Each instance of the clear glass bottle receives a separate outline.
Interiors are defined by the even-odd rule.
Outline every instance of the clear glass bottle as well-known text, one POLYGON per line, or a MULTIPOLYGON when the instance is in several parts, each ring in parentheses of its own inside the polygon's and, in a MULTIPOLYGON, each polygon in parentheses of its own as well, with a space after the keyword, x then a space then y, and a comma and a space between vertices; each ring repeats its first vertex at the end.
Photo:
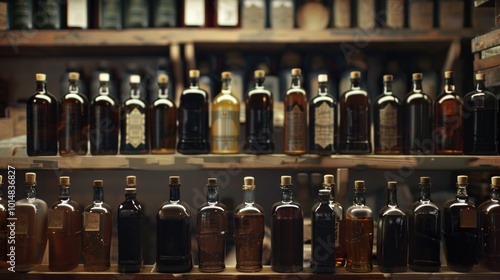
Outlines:
POLYGON ((336 221, 334 209, 330 205, 330 190, 326 189, 319 189, 319 201, 312 208, 312 215, 311 220, 312 220, 311 263, 311 269, 313 273, 334 273, 336 264, 335 243, 335 227, 336 221))
POLYGON ((7 229, 8 221, 8 201, 3 198, 3 176, 0 175, 0 270, 9 267, 7 254, 9 253, 8 236, 8 227, 7 229))
POLYGON ((320 74, 318 77, 318 95, 311 100, 309 104, 309 144, 310 142, 309 152, 313 154, 328 155, 335 153, 335 145, 337 110, 337 103, 334 97, 328 92, 328 75, 324 74, 320 74))
POLYGON ((188 272, 193 268, 191 248, 191 210, 187 203, 180 199, 180 190, 181 184, 179 176, 170 176, 169 180, 170 196, 169 200, 163 203, 158 212, 156 217, 157 229, 156 267, 158 272, 162 272, 179 273, 188 272))
POLYGON ((238 99, 233 95, 231 87, 231 72, 222 72, 221 76, 222 82, 222 87, 221 91, 214 99, 212 106, 212 123, 211 127, 212 145, 212 153, 219 154, 234 154, 239 152, 239 132, 240 124, 239 120, 240 116, 240 104, 238 99))
POLYGON ((48 222, 47 231, 49 247, 49 270, 54 271, 68 271, 78 266, 81 251, 82 241, 82 209, 78 203, 71 199, 70 194, 70 177, 66 176, 60 176, 59 181, 60 191, 59 200, 52 205, 48 212, 48 222))
POLYGON ((243 186, 244 196, 244 202, 235 208, 234 213, 234 238, 236 249, 236 270, 243 272, 256 272, 262 270, 263 265, 262 258, 263 244, 265 225, 263 208, 255 202, 254 195, 255 186, 253 177, 245 177, 243 186))
POLYGON ((56 155, 58 151, 57 144, 57 138, 58 103, 57 100, 52 94, 48 92, 46 82, 46 75, 41 73, 36 73, 36 89, 34 94, 28 99, 26 107, 27 109, 26 121, 27 127, 26 135, 27 147, 27 154, 30 156, 43 156, 56 155))
POLYGON ((299 155, 307 153, 307 108, 308 104, 307 100, 306 93, 302 86, 301 69, 297 68, 293 68, 291 71, 292 80, 290 88, 286 91, 284 101, 284 153, 290 155, 299 155))
POLYGON ((122 105, 121 133, 120 152, 122 154, 148 154, 150 149, 149 136, 149 107, 141 97, 141 91, 140 87, 141 79, 139 75, 130 75, 130 96, 122 105))
POLYGON ((478 210, 479 223, 478 227, 479 231, 479 247, 478 258, 480 266, 492 271, 500 271, 500 236, 498 233, 500 230, 500 176, 495 176, 491 178, 491 190, 490 199, 479 205, 478 210))
POLYGON ((358 71, 354 71, 350 73, 351 83, 351 89, 343 93, 339 103, 340 111, 339 122, 340 120, 339 131, 339 135, 338 152, 344 154, 367 154, 371 153, 371 129, 370 102, 368 93, 360 87, 361 81, 361 73, 358 71))
POLYGON ((346 270, 353 272, 369 272, 373 270, 372 259, 373 237, 373 220, 372 211, 369 207, 365 205, 365 182, 358 179, 355 183, 355 192, 352 206, 347 209, 345 214, 346 222, 346 239, 347 257, 346 270))
POLYGON ((158 98, 152 103, 151 108, 152 114, 151 119, 152 123, 151 130, 151 153, 156 154, 171 154, 175 152, 177 137, 177 109, 173 100, 169 97, 168 90, 169 77, 165 74, 159 74, 157 79, 158 83, 158 98))
POLYGON ((431 181, 430 177, 420 177, 420 197, 418 201, 413 204, 409 214, 409 253, 408 262, 411 270, 419 272, 436 272, 440 270, 441 264, 440 258, 441 224, 441 217, 439 208, 431 201, 431 194, 430 189, 431 185, 431 181))
POLYGON ((335 190, 336 186, 334 182, 334 175, 328 174, 324 176, 323 188, 330 190, 330 198, 329 202, 330 206, 334 211, 335 215, 335 240, 334 238, 335 246, 335 263, 336 267, 344 267, 346 262, 346 255, 345 232, 345 225, 344 212, 343 208, 339 203, 335 201, 335 190))
POLYGON ((407 269, 408 243, 408 218, 405 212, 399 208, 397 200, 397 182, 393 181, 389 181, 387 191, 387 205, 382 208, 379 213, 378 220, 377 245, 377 265, 379 270, 384 273, 405 272, 407 269))
POLYGON ((303 234, 303 210, 300 204, 292 200, 292 190, 293 186, 291 176, 281 176, 281 200, 273 205, 271 213, 272 218, 271 225, 271 267, 274 272, 299 272, 303 270, 303 246, 304 241, 303 234))
POLYGON ((118 271, 122 273, 136 273, 142 271, 143 261, 143 248, 142 244, 143 240, 143 206, 136 200, 137 184, 136 176, 126 176, 125 201, 120 204, 117 211, 118 247, 118 271))
POLYGON ((219 202, 219 188, 216 178, 209 178, 207 186, 207 202, 202 205, 198 210, 197 215, 197 226, 196 238, 198 242, 198 250, 199 270, 203 272, 222 272, 225 268, 225 246, 228 229, 227 213, 227 209, 225 205, 219 202))
POLYGON ((477 220, 478 212, 474 204, 470 201, 467 193, 468 177, 464 175, 457 176, 457 190, 455 199, 450 200, 445 203, 443 210, 443 225, 442 229, 443 249, 447 265, 451 270, 461 272, 467 272, 471 270, 476 262, 477 242, 478 235, 477 226, 477 220))
POLYGON ((36 173, 27 172, 25 176, 25 182, 26 186, 25 191, 26 198, 20 200, 15 203, 15 213, 17 220, 15 230, 15 255, 16 259, 15 268, 16 272, 28 272, 37 268, 41 264, 47 243, 47 225, 48 205, 42 200, 37 198, 36 183, 36 173))
POLYGON ((103 180, 94 180, 93 202, 84 209, 83 216, 83 259, 84 269, 88 271, 103 271, 110 268, 110 252, 112 232, 112 210, 103 200, 103 180))
POLYGON ((392 75, 383 75, 384 89, 383 93, 375 100, 373 112, 374 114, 374 154, 401 154, 402 150, 402 107, 399 98, 394 94, 392 89, 393 77, 392 75))

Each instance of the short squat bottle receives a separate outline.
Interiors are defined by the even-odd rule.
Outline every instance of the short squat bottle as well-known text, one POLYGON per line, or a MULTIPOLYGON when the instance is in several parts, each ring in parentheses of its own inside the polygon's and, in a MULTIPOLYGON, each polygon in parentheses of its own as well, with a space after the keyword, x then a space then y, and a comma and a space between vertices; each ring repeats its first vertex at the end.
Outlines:
POLYGON ((335 263, 336 267, 344 267, 346 262, 345 232, 345 226, 344 211, 343 207, 339 203, 335 201, 335 190, 334 175, 328 174, 324 176, 323 188, 329 190, 330 194, 329 205, 333 210, 335 214, 335 236, 334 240, 335 244, 335 263))
POLYGON ((489 270, 500 272, 500 236, 498 233, 500 230, 500 176, 495 176, 491 178, 491 190, 490 199, 484 202, 478 207, 479 217, 479 223, 478 227, 479 231, 479 246, 478 259, 481 266, 489 270))
POLYGON ((307 100, 306 93, 301 84, 301 69, 295 67, 291 72, 292 80, 291 87, 286 91, 284 101, 284 153, 290 155, 299 155, 307 153, 307 108, 308 104, 307 100))
POLYGON ((375 100, 373 109, 374 119, 374 154, 401 154, 402 146, 402 110, 401 103, 398 97, 394 94, 392 89, 393 77, 392 75, 383 75, 384 89, 383 93, 375 100))
POLYGON ((8 250, 10 246, 8 246, 8 230, 7 226, 8 218, 8 201, 2 197, 3 191, 3 178, 0 174, 0 270, 9 267, 7 254, 9 253, 8 250))
POLYGON ((310 147, 309 152, 313 154, 328 155, 335 153, 335 148, 334 143, 336 133, 337 103, 335 99, 328 91, 328 77, 325 73, 318 75, 318 95, 311 100, 309 104, 309 139, 310 147))
POLYGON ((319 189, 319 201, 312 207, 312 229, 311 252, 311 269, 313 273, 335 273, 335 225, 335 212, 330 206, 330 190, 326 189, 319 189))
POLYGON ((160 74, 158 77, 158 98, 151 104, 151 153, 156 154, 171 154, 175 152, 177 137, 177 109, 173 100, 169 97, 168 88, 169 77, 165 74, 160 74))
POLYGON ((141 93, 140 84, 141 80, 139 75, 130 75, 130 97, 123 103, 122 108, 121 130, 120 153, 123 154, 144 154, 149 153, 150 146, 149 139, 149 107, 141 97, 141 93))

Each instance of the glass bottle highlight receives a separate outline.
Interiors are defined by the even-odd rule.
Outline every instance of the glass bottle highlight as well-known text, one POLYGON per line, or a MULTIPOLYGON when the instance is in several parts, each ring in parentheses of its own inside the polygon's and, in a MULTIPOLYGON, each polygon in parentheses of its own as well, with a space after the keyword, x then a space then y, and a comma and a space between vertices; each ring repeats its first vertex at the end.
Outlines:
POLYGON ((151 118, 152 123, 151 138, 151 153, 156 154, 171 154, 175 152, 177 137, 177 109, 173 100, 169 97, 168 88, 169 77, 165 74, 160 74, 157 79, 159 88, 158 93, 158 97, 151 106, 152 113, 151 118))

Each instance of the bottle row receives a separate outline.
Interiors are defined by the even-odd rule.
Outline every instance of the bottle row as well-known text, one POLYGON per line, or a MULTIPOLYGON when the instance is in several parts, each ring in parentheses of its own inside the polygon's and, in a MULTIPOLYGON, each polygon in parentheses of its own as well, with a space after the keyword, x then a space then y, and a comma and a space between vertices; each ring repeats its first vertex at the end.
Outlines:
MULTIPOLYGON (((86 155, 90 146, 90 155, 135 154, 168 154, 178 152, 184 154, 235 154, 241 151, 252 154, 267 154, 275 152, 275 138, 273 93, 264 86, 265 72, 257 69, 254 74, 254 85, 248 92, 244 101, 237 98, 231 88, 231 72, 221 72, 222 87, 211 103, 209 94, 199 86, 199 70, 190 70, 189 75, 189 85, 181 94, 178 108, 168 94, 168 75, 158 74, 158 98, 149 104, 141 96, 140 75, 130 75, 130 94, 127 100, 121 103, 110 94, 108 73, 100 73, 100 86, 95 97, 89 102, 78 86, 79 74, 73 71, 69 75, 69 87, 67 93, 58 100, 47 91, 46 74, 36 74, 36 90, 27 103, 27 152, 30 156, 53 155, 86 155), (240 141, 240 111, 244 111, 245 116, 243 144, 240 141)), ((290 155, 301 155, 307 153, 323 155, 340 154, 440 154, 453 155, 464 154, 497 155, 499 150, 498 131, 498 100, 494 94, 486 90, 484 74, 476 74, 476 88, 462 98, 455 92, 453 72, 446 71, 443 93, 434 100, 422 90, 423 74, 413 73, 413 87, 403 100, 394 95, 392 88, 393 75, 383 76, 384 90, 372 105, 368 93, 362 86, 362 77, 359 71, 351 72, 351 88, 341 95, 338 103, 328 90, 328 75, 319 74, 317 95, 309 100, 303 87, 301 69, 294 67, 291 71, 291 85, 284 95, 283 110, 284 121, 283 138, 284 153, 290 155)))
MULTIPOLYGON (((412 271, 439 272, 441 265, 440 253, 441 239, 447 264, 452 271, 469 272, 478 259, 480 265, 492 271, 500 271, 500 224, 494 218, 500 214, 500 177, 491 177, 491 198, 477 207, 469 201, 467 192, 468 178, 463 175, 458 176, 456 197, 446 202, 442 211, 431 200, 431 178, 420 177, 420 197, 407 212, 399 207, 397 200, 397 182, 388 181, 386 206, 381 209, 375 226, 373 211, 365 203, 365 181, 354 181, 354 203, 345 211, 335 199, 334 175, 325 175, 318 201, 312 208, 311 266, 313 273, 335 273, 335 267, 345 266, 349 272, 369 272, 373 270, 372 255, 374 227, 378 229, 376 250, 378 270, 385 273, 404 272, 409 267, 412 271)), ((103 180, 94 180, 93 202, 83 209, 70 197, 70 177, 60 176, 60 199, 50 206, 36 196, 36 173, 26 173, 26 198, 16 201, 0 200, 1 229, 5 234, 0 235, 0 265, 11 270, 26 272, 36 269, 41 263, 48 238, 49 270, 54 271, 69 271, 77 266, 82 251, 84 268, 88 271, 103 271, 109 269, 113 209, 103 201, 103 180), (15 235, 14 242, 6 237, 15 235)), ((191 246, 191 209, 180 197, 180 176, 169 176, 170 199, 161 205, 156 215, 156 268, 158 272, 181 273, 191 271, 193 266, 191 246)), ((271 207, 271 266, 273 271, 290 273, 302 271, 304 259, 304 216, 302 206, 293 199, 291 176, 281 176, 281 199, 271 207)), ((195 232, 198 248, 199 270, 203 272, 219 272, 225 269, 225 246, 228 233, 228 209, 220 202, 217 178, 209 178, 205 203, 197 210, 195 232)), ((244 201, 234 209, 234 237, 236 249, 236 270, 244 272, 256 272, 262 269, 262 248, 264 236, 264 209, 254 201, 255 182, 253 177, 245 177, 243 183, 244 201)), ((141 271, 143 264, 143 205, 136 199, 137 185, 135 176, 126 176, 125 201, 118 206, 117 214, 118 246, 118 271, 134 273, 141 271)))

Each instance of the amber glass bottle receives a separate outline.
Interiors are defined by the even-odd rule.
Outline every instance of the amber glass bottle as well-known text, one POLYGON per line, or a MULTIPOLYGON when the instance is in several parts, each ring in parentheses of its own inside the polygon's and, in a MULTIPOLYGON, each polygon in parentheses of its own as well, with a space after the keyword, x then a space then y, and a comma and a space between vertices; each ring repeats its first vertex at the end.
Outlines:
POLYGON ((337 102, 328 91, 328 77, 326 74, 318 75, 318 95, 311 100, 309 104, 309 141, 310 145, 309 152, 313 154, 328 155, 335 153, 335 147, 334 142, 336 130, 337 102))
POLYGON ((500 271, 500 236, 498 233, 500 230, 500 176, 495 176, 491 178, 491 190, 490 199, 484 202, 478 207, 479 217, 479 223, 478 227, 479 231, 479 250, 478 257, 480 266, 492 271, 500 271))
POLYGON ((125 101, 122 106, 121 132, 120 153, 123 154, 144 154, 149 153, 150 146, 149 143, 149 107, 144 100, 141 99, 140 88, 140 75, 130 75, 130 98, 125 101))
POLYGON ((394 94, 392 89, 393 75, 383 75, 384 88, 384 92, 374 101, 374 154, 400 154, 402 150, 402 109, 400 100, 394 94))
POLYGON ((159 86, 158 98, 152 103, 151 108, 151 153, 156 154, 170 154, 175 153, 177 134, 177 109, 173 100, 169 97, 168 90, 169 77, 165 74, 160 74, 158 77, 158 88, 159 86))
POLYGON ((212 106, 212 123, 211 127, 212 145, 212 153, 219 154, 234 154, 239 152, 239 132, 240 124, 239 119, 240 111, 240 104, 238 99, 233 95, 231 87, 231 72, 222 72, 221 76, 222 82, 222 87, 221 91, 214 99, 212 106))
POLYGON ((307 108, 308 104, 307 100, 306 93, 301 84, 301 69, 293 68, 291 72, 292 79, 291 88, 286 91, 284 102, 284 153, 290 155, 299 155, 307 153, 307 108))

